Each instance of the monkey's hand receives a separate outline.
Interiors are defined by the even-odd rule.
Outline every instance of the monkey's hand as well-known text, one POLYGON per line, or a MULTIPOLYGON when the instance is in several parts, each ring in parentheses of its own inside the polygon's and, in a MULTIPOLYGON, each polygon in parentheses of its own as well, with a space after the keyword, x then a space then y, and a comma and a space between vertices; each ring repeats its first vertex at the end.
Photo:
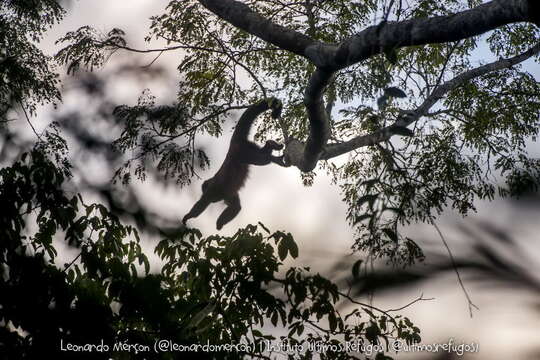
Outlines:
POLYGON ((266 150, 279 150, 283 149, 284 145, 282 144, 280 144, 273 140, 267 140, 263 148, 266 150))
POLYGON ((279 165, 283 167, 289 167, 290 165, 285 159, 285 157, 283 156, 275 157, 277 156, 272 156, 271 161, 274 163, 279 165))

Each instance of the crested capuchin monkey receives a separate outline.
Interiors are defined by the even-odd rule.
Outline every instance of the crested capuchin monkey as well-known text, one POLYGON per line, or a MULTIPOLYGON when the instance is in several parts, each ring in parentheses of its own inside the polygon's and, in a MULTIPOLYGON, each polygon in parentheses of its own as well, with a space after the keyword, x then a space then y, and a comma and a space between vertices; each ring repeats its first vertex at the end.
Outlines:
POLYGON ((236 216, 241 209, 240 199, 238 193, 247 178, 249 165, 266 165, 272 162, 286 167, 282 157, 272 156, 272 151, 281 150, 284 146, 272 140, 268 140, 262 148, 248 140, 249 131, 256 118, 265 111, 272 109, 272 118, 279 118, 281 111, 281 102, 274 97, 249 106, 240 117, 232 136, 228 152, 222 165, 213 177, 203 182, 202 187, 202 196, 182 219, 184 226, 188 219, 197 217, 207 208, 210 203, 224 201, 227 206, 218 218, 216 225, 218 231, 236 216))

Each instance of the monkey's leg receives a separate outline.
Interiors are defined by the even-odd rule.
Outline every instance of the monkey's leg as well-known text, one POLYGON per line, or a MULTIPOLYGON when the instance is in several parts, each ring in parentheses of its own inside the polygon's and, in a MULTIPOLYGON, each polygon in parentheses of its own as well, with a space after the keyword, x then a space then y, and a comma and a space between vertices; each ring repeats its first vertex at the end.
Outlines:
POLYGON ((277 157, 272 156, 272 150, 280 150, 284 146, 272 140, 268 140, 263 148, 260 147, 256 144, 250 141, 246 141, 241 144, 241 151, 238 155, 239 162, 260 166, 269 164, 271 162, 276 162, 277 157))
POLYGON ((217 230, 221 230, 222 227, 233 219, 240 212, 241 208, 240 200, 238 194, 235 195, 224 200, 227 205, 226 209, 223 211, 217 220, 217 230))
POLYGON ((267 151, 263 151, 263 149, 257 149, 257 151, 253 151, 244 157, 243 160, 249 164, 253 165, 262 166, 270 164, 272 162, 284 167, 288 166, 283 162, 283 156, 276 156, 272 155, 271 150, 267 151))
POLYGON ((191 218, 194 218, 198 216, 207 208, 210 203, 210 202, 204 194, 203 195, 200 200, 196 202, 190 211, 184 216, 183 221, 182 219, 183 224, 186 224, 187 220, 191 218))

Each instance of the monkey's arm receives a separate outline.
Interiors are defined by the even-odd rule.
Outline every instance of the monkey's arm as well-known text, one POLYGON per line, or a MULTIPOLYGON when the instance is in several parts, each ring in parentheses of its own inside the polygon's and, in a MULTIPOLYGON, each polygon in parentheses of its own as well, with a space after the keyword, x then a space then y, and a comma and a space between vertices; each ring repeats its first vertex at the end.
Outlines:
POLYGON ((276 142, 272 140, 268 140, 264 146, 265 147, 259 148, 257 144, 250 142, 252 141, 245 142, 242 148, 243 153, 239 157, 240 161, 248 164, 261 166, 266 165, 272 162, 282 166, 285 166, 281 156, 273 156, 272 153, 273 150, 279 150, 283 148, 283 145, 276 142))
POLYGON ((246 159, 249 164, 253 165, 262 166, 267 165, 272 162, 273 163, 277 164, 284 167, 288 167, 285 163, 283 159, 283 156, 274 156, 270 154, 252 154, 246 159))
POLYGON ((286 164, 283 156, 273 156, 272 153, 273 150, 279 150, 283 149, 284 145, 272 140, 268 140, 262 149, 262 151, 266 153, 270 161, 274 163, 284 167, 290 166, 286 164))
POLYGON ((241 208, 240 200, 238 194, 224 200, 227 205, 226 209, 223 211, 217 220, 216 226, 219 231, 222 227, 233 219, 240 212, 241 208))
POLYGON ((191 219, 189 218, 194 218, 198 216, 207 208, 210 203, 210 202, 207 197, 203 194, 200 200, 196 202, 192 208, 184 217, 182 221, 184 225, 186 224, 187 220, 191 219))

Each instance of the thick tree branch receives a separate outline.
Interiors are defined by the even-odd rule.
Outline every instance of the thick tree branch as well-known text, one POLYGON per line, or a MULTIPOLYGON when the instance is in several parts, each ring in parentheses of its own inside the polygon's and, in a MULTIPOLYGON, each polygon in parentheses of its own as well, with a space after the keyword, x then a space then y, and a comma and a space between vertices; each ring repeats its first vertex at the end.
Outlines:
POLYGON ((234 26, 247 32, 281 48, 303 56, 304 52, 307 47, 316 43, 316 41, 305 35, 295 31, 274 23, 253 11, 247 5, 235 0, 198 0, 203 6, 216 15, 234 26))
POLYGON ((324 92, 327 86, 333 78, 333 73, 318 69, 312 75, 305 92, 304 101, 307 111, 310 127, 309 136, 305 146, 297 140, 293 139, 287 144, 287 148, 285 152, 286 162, 297 167, 302 171, 307 172, 313 170, 321 156, 328 140, 330 136, 330 124, 328 114, 326 110, 323 98, 324 92))
POLYGON ((526 60, 540 52, 540 43, 537 44, 523 53, 507 59, 501 59, 465 72, 437 87, 434 90, 431 94, 418 108, 415 112, 418 114, 416 119, 402 120, 396 125, 403 126, 407 126, 418 119, 421 115, 428 113, 429 109, 448 92, 456 88, 462 84, 473 79, 488 73, 512 67, 526 60))
POLYGON ((494 0, 475 8, 451 15, 428 18, 419 18, 396 22, 386 22, 381 26, 372 26, 355 35, 339 44, 327 44, 317 41, 306 35, 274 23, 253 11, 246 5, 236 0, 198 0, 202 5, 222 19, 247 32, 279 47, 305 57, 317 66, 332 71, 341 69, 380 53, 387 49, 396 49, 408 46, 457 41, 481 34, 507 24, 530 21, 539 24, 539 17, 535 12, 540 7, 537 0, 494 0))
POLYGON ((412 111, 408 112, 407 116, 402 116, 392 125, 383 128, 370 134, 358 136, 348 141, 341 143, 327 146, 320 160, 326 160, 349 152, 359 148, 372 145, 389 140, 392 136, 396 135, 396 128, 401 127, 406 127, 413 123, 425 115, 429 113, 430 108, 434 105, 446 94, 450 91, 467 82, 482 75, 514 66, 526 60, 540 52, 540 42, 527 51, 511 58, 498 60, 493 62, 470 70, 463 73, 435 88, 433 92, 426 98, 418 108, 412 111))
POLYGON ((396 22, 387 22, 381 26, 372 26, 355 35, 341 43, 338 48, 322 47, 318 50, 324 52, 317 57, 318 66, 334 69, 340 69, 359 62, 382 52, 387 49, 397 49, 402 47, 438 43, 452 42, 472 37, 511 23, 533 21, 532 5, 536 0, 494 0, 475 8, 451 15, 428 18, 419 18, 396 22))
POLYGON ((400 117, 395 124, 368 135, 360 136, 347 142, 326 147, 330 134, 330 126, 328 116, 324 106, 323 94, 331 78, 336 71, 386 51, 408 46, 457 41, 475 36, 510 23, 531 21, 538 24, 538 15, 533 11, 538 7, 537 0, 495 0, 466 11, 451 15, 428 18, 419 18, 395 22, 385 22, 377 26, 369 27, 339 44, 327 44, 317 41, 306 35, 274 23, 255 12, 239 0, 198 0, 204 7, 232 25, 283 49, 305 57, 318 67, 311 77, 305 93, 305 102, 310 125, 309 137, 305 144, 296 139, 289 139, 284 153, 285 159, 289 164, 297 166, 301 171, 312 171, 319 159, 327 159, 363 146, 371 145, 387 140, 402 128, 417 120, 447 92, 456 86, 469 79, 500 68, 511 66, 503 63, 491 64, 493 68, 480 67, 463 74, 451 81, 437 87, 434 91, 418 109, 405 117, 400 117))

